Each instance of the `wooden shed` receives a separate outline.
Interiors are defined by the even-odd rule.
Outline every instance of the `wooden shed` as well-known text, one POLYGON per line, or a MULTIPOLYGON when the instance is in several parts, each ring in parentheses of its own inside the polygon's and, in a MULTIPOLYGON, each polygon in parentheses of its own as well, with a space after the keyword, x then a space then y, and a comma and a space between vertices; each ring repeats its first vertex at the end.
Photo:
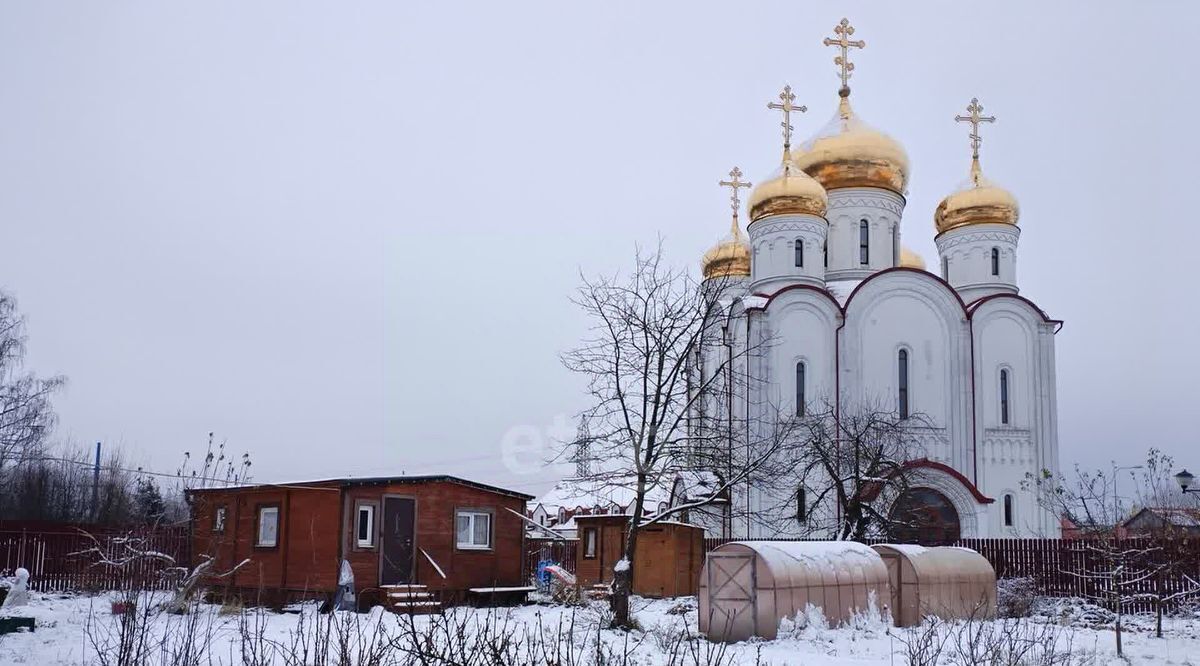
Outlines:
POLYGON ((384 588, 408 590, 410 600, 460 601, 472 595, 523 594, 526 589, 521 570, 525 526, 522 518, 529 495, 450 476, 441 475, 343 479, 192 490, 191 540, 193 561, 208 555, 216 559, 212 572, 226 571, 246 558, 251 561, 219 585, 229 592, 275 602, 299 598, 326 598, 336 591, 341 560, 349 561, 361 606, 385 602, 384 588))
MULTIPOLYGON (((664 521, 644 528, 640 531, 633 575, 633 593, 647 597, 670 597, 694 595, 697 591, 700 571, 704 556, 704 528, 682 523, 664 521)), ((630 519, 629 515, 593 515, 576 517, 577 528, 576 577, 582 588, 611 583, 614 565, 621 559, 625 530, 630 519)))

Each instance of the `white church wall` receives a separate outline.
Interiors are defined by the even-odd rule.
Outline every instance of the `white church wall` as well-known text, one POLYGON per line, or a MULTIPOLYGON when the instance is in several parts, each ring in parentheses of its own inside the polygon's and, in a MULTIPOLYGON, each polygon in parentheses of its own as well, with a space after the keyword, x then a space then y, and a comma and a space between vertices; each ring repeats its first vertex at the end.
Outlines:
POLYGON ((893 266, 893 237, 897 234, 905 203, 904 197, 889 191, 873 188, 845 188, 830 191, 827 217, 830 223, 829 242, 829 267, 826 273, 826 280, 845 280, 862 279, 873 273, 893 266), (868 263, 865 267, 860 260, 860 223, 867 220, 869 232, 868 263))
POLYGON ((789 413, 796 413, 796 365, 802 361, 805 365, 805 396, 807 410, 821 410, 823 401, 833 402, 835 373, 834 337, 839 315, 832 302, 826 297, 809 290, 791 290, 776 297, 766 315, 766 324, 770 334, 768 381, 768 401, 776 408, 789 413))
POLYGON ((752 290, 772 292, 789 284, 804 283, 814 285, 823 285, 825 270, 823 256, 828 224, 823 218, 810 215, 779 215, 765 218, 751 223, 749 230, 752 246, 752 290), (796 266, 795 244, 798 240, 803 243, 803 266, 796 266))
POLYGON ((946 279, 961 294, 964 301, 968 303, 984 296, 999 293, 1016 293, 1016 253, 1020 230, 1014 225, 996 223, 974 225, 952 229, 939 235, 935 240, 947 274, 946 279), (993 275, 992 249, 998 250, 998 275, 993 275))
POLYGON ((1020 298, 1000 298, 981 303, 972 317, 976 343, 977 409, 979 413, 981 471, 979 484, 982 491, 997 499, 990 520, 997 536, 1059 536, 1060 530, 1057 518, 1045 507, 1039 506, 1037 497, 1026 481, 1029 475, 1038 475, 1044 468, 1057 473, 1058 450, 1055 414, 1053 343, 1054 324, 1044 321, 1041 313, 1020 298), (1001 423, 999 372, 1002 368, 1010 371, 1009 424, 1001 423), (1006 493, 1014 497, 1014 519, 1012 527, 1004 525, 1003 497, 1006 493))

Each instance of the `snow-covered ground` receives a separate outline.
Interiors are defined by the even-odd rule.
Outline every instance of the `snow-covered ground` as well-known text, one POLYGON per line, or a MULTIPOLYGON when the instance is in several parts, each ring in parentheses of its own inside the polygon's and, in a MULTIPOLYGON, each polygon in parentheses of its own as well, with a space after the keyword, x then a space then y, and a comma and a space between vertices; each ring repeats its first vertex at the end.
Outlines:
MULTIPOLYGON (((418 617, 410 621, 385 613, 320 615, 200 606, 189 616, 152 615, 146 664, 251 664, 256 666, 324 663, 315 655, 324 637, 331 652, 344 645, 360 655, 344 662, 350 664, 406 664, 418 642, 441 641, 457 663, 597 664, 596 654, 606 654, 605 664, 801 664, 819 666, 910 663, 908 646, 930 638, 943 646, 941 659, 931 663, 968 664, 954 652, 981 627, 998 637, 1019 635, 1043 643, 1057 643, 1059 652, 1070 652, 1070 661, 1021 660, 1021 664, 1200 664, 1200 620, 1167 619, 1164 639, 1154 638, 1152 618, 1131 618, 1125 634, 1126 663, 1116 659, 1112 628, 1094 625, 1095 616, 1064 603, 1044 604, 1034 619, 984 622, 968 634, 951 626, 898 631, 877 615, 860 617, 851 628, 825 628, 818 612, 783 622, 779 640, 720 646, 695 638, 696 616, 695 599, 647 600, 635 598, 633 606, 642 630, 628 633, 599 628, 607 621, 607 608, 599 602, 584 606, 532 605, 509 609, 456 609, 441 617, 418 617), (526 655, 490 658, 482 647, 487 644, 521 645, 507 655, 526 655), (366 653, 374 653, 381 659, 372 662, 366 653)), ((37 618, 37 632, 0 636, 0 664, 106 664, 120 641, 119 624, 111 613, 111 596, 37 596, 23 614, 37 618), (99 655, 96 643, 110 645, 99 655)))

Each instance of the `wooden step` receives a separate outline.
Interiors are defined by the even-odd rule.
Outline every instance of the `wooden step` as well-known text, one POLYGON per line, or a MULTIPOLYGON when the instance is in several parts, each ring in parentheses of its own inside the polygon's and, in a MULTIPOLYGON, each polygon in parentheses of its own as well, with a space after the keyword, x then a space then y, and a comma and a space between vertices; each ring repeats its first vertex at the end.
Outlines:
POLYGON ((387 598, 395 600, 421 600, 432 599, 434 595, 428 592, 387 592, 387 598))

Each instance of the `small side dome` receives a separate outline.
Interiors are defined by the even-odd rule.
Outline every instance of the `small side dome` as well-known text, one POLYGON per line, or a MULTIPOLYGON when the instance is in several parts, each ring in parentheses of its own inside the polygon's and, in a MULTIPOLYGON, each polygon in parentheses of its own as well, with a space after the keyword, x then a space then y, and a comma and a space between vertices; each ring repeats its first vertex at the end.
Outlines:
POLYGON ((814 178, 827 190, 855 187, 881 188, 905 195, 910 171, 907 153, 900 143, 864 122, 853 112, 847 96, 842 95, 836 115, 822 130, 802 145, 795 159, 797 166, 814 178))
POLYGON ((921 270, 926 270, 926 262, 919 254, 907 247, 901 246, 900 257, 898 266, 903 267, 921 270))
POLYGON ((943 233, 952 229, 969 225, 995 223, 1017 225, 1019 217, 1019 205, 1014 195, 983 177, 977 160, 972 163, 972 173, 968 181, 942 200, 935 211, 934 220, 938 233, 943 233))
POLYGON ((702 272, 705 280, 725 277, 734 278, 751 276, 751 249, 748 243, 741 234, 735 220, 730 234, 705 253, 702 259, 702 272))
POLYGON ((789 152, 785 152, 784 159, 780 167, 767 179, 754 188, 748 200, 748 208, 751 222, 773 215, 802 214, 824 217, 827 209, 827 193, 818 181, 807 174, 795 164, 789 152))

